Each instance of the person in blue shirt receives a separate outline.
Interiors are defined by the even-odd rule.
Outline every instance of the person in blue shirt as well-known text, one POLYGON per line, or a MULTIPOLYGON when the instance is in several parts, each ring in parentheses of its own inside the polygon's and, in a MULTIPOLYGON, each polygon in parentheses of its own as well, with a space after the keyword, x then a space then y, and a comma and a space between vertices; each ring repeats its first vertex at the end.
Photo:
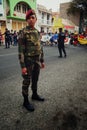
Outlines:
POLYGON ((50 39, 51 44, 53 45, 53 43, 57 44, 58 34, 56 31, 55 34, 54 33, 50 39))

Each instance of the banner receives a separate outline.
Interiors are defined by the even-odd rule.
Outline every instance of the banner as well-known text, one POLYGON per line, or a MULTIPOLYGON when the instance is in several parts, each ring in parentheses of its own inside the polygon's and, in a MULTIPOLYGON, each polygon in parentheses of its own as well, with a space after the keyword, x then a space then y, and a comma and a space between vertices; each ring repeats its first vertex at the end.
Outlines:
POLYGON ((53 27, 56 28, 64 28, 64 25, 62 23, 62 19, 61 18, 55 19, 57 18, 54 18, 53 27))
POLYGON ((87 44, 87 39, 86 38, 82 38, 78 37, 78 39, 79 43, 85 45, 83 44, 87 44))

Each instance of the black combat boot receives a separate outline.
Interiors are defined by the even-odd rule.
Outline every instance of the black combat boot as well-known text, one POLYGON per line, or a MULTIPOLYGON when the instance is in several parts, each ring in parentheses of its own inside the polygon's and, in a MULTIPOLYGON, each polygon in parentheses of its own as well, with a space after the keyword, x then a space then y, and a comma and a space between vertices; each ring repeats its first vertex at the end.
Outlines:
POLYGON ((57 56, 60 58, 62 58, 62 56, 57 56))
POLYGON ((65 53, 64 57, 66 58, 67 56, 65 53))
POLYGON ((40 101, 44 101, 45 99, 44 98, 39 96, 36 91, 33 91, 32 98, 32 100, 40 101))
POLYGON ((35 110, 32 104, 29 103, 28 96, 27 95, 23 95, 24 99, 24 101, 23 106, 29 111, 33 112, 35 110))

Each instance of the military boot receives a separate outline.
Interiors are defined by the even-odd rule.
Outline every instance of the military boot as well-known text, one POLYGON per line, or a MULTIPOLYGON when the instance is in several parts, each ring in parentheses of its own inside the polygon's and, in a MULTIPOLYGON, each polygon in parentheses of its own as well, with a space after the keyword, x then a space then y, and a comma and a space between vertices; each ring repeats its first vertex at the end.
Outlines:
POLYGON ((24 101, 23 106, 29 111, 33 112, 35 110, 33 105, 31 104, 30 103, 28 99, 28 96, 27 95, 23 95, 24 99, 24 101))
POLYGON ((34 91, 32 95, 32 100, 40 101, 44 101, 45 99, 42 97, 38 95, 36 91, 34 91))

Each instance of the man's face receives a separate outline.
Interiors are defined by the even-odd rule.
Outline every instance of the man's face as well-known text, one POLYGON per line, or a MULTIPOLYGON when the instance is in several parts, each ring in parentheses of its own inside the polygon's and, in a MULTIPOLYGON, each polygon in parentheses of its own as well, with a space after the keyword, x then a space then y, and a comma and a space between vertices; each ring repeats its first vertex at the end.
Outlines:
POLYGON ((31 15, 27 20, 29 26, 34 27, 35 23, 36 23, 37 19, 35 15, 31 15))

